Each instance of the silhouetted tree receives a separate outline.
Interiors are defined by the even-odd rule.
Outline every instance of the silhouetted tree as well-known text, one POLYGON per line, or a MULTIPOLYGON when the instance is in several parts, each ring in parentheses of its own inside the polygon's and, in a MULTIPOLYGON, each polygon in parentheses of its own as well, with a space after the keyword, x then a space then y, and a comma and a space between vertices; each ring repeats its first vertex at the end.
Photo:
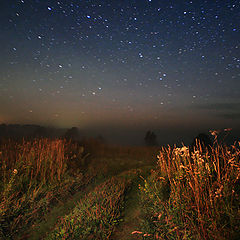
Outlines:
POLYGON ((0 127, 0 137, 6 137, 7 133, 7 125, 5 124, 1 124, 0 127))
POLYGON ((157 144, 157 137, 154 132, 153 132, 149 130, 148 132, 147 130, 147 132, 144 139, 147 146, 156 146, 157 144))
POLYGON ((73 127, 69 129, 68 129, 65 134, 64 136, 66 139, 77 140, 79 139, 79 131, 77 127, 73 127))
POLYGON ((98 135, 96 138, 96 140, 100 143, 105 143, 106 142, 105 138, 101 135, 98 135))

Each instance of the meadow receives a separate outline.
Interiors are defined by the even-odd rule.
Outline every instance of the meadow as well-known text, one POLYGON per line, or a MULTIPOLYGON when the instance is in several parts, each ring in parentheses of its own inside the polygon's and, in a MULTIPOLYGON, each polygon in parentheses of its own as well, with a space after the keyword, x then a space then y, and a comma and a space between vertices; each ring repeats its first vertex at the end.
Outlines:
POLYGON ((240 184, 240 145, 239 141, 231 146, 225 146, 215 143, 212 147, 205 148, 198 142, 194 148, 184 146, 180 148, 174 147, 128 147, 109 145, 90 139, 79 142, 60 139, 37 138, 29 140, 2 140, 0 146, 0 239, 115 239, 210 239, 240 239, 240 209, 239 204, 240 184))

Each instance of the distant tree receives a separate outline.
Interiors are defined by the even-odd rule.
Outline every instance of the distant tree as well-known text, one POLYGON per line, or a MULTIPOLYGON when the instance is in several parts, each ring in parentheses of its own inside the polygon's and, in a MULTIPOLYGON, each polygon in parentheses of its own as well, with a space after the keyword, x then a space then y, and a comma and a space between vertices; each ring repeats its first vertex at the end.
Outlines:
POLYGON ((6 137, 7 133, 7 125, 5 124, 1 124, 0 127, 0 137, 6 137))
POLYGON ((66 139, 77 140, 79 139, 79 131, 77 127, 73 127, 69 129, 68 129, 65 134, 64 136, 66 139))
POLYGON ((104 137, 100 134, 100 135, 97 136, 96 139, 99 143, 105 143, 106 141, 104 137))
POLYGON ((145 140, 145 144, 148 146, 156 146, 157 144, 157 137, 155 133, 149 130, 148 132, 147 130, 147 132, 144 139, 145 140))

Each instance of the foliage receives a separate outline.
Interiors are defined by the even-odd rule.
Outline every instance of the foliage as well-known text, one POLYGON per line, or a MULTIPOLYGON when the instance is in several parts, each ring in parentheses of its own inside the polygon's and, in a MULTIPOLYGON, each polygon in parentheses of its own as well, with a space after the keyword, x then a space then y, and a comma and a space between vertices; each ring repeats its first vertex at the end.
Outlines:
MULTIPOLYGON (((121 212, 125 193, 132 179, 138 175, 135 172, 132 177, 127 177, 126 170, 146 165, 152 163, 152 159, 158 148, 144 147, 122 147, 103 144, 96 145, 90 139, 90 142, 85 141, 82 148, 82 142, 73 142, 61 139, 50 140, 50 139, 39 138, 32 141, 23 140, 21 141, 6 140, 1 143, 0 148, 0 159, 1 163, 0 167, 0 191, 1 195, 0 200, 0 239, 28 239, 30 235, 34 240, 40 236, 42 237, 51 229, 44 227, 45 221, 42 221, 52 215, 56 208, 62 206, 61 202, 70 201, 72 197, 78 200, 82 198, 75 198, 75 193, 87 193, 89 188, 104 181, 106 182, 91 190, 87 196, 88 200, 83 198, 73 212, 69 221, 73 221, 74 217, 79 211, 83 211, 85 216, 83 222, 86 228, 82 233, 89 237, 93 236, 96 240, 95 236, 105 239, 112 233, 116 225, 121 219, 121 212), (89 158, 85 148, 89 149, 94 148, 94 154, 89 158), (96 209, 99 209, 99 218, 95 217, 96 209), (89 199, 93 202, 88 208, 87 206, 89 199), (91 230, 85 231, 90 226, 91 230), (116 175, 119 177, 110 178, 116 175)), ((64 214, 70 217, 69 212, 66 208, 61 214, 63 223, 65 220, 64 214)), ((57 219, 49 225, 53 227, 57 219)), ((56 232, 61 223, 60 222, 55 228, 56 232)), ((71 208, 76 204, 72 203, 71 208)), ((50 236, 54 238, 54 233, 50 236)))

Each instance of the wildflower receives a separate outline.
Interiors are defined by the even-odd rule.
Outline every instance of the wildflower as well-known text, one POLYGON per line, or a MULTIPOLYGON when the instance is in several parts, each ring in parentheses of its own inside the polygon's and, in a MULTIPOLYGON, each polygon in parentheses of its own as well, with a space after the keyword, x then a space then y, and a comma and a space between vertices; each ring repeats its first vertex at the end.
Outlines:
POLYGON ((207 162, 205 166, 209 174, 211 173, 211 171, 210 167, 208 163, 207 162))
POLYGON ((222 197, 223 184, 222 186, 221 184, 220 188, 215 191, 215 194, 216 198, 221 197, 222 197))
POLYGON ((181 147, 183 148, 175 148, 174 151, 175 155, 186 156, 190 155, 189 154, 188 149, 186 146, 181 147))
POLYGON ((189 152, 187 147, 185 146, 183 146, 180 150, 181 157, 182 156, 189 156, 189 152))
POLYGON ((16 170, 15 168, 13 171, 13 175, 14 173, 16 175, 18 172, 17 168, 16 170))
POLYGON ((183 146, 181 149, 182 152, 185 152, 189 149, 185 146, 183 146))

